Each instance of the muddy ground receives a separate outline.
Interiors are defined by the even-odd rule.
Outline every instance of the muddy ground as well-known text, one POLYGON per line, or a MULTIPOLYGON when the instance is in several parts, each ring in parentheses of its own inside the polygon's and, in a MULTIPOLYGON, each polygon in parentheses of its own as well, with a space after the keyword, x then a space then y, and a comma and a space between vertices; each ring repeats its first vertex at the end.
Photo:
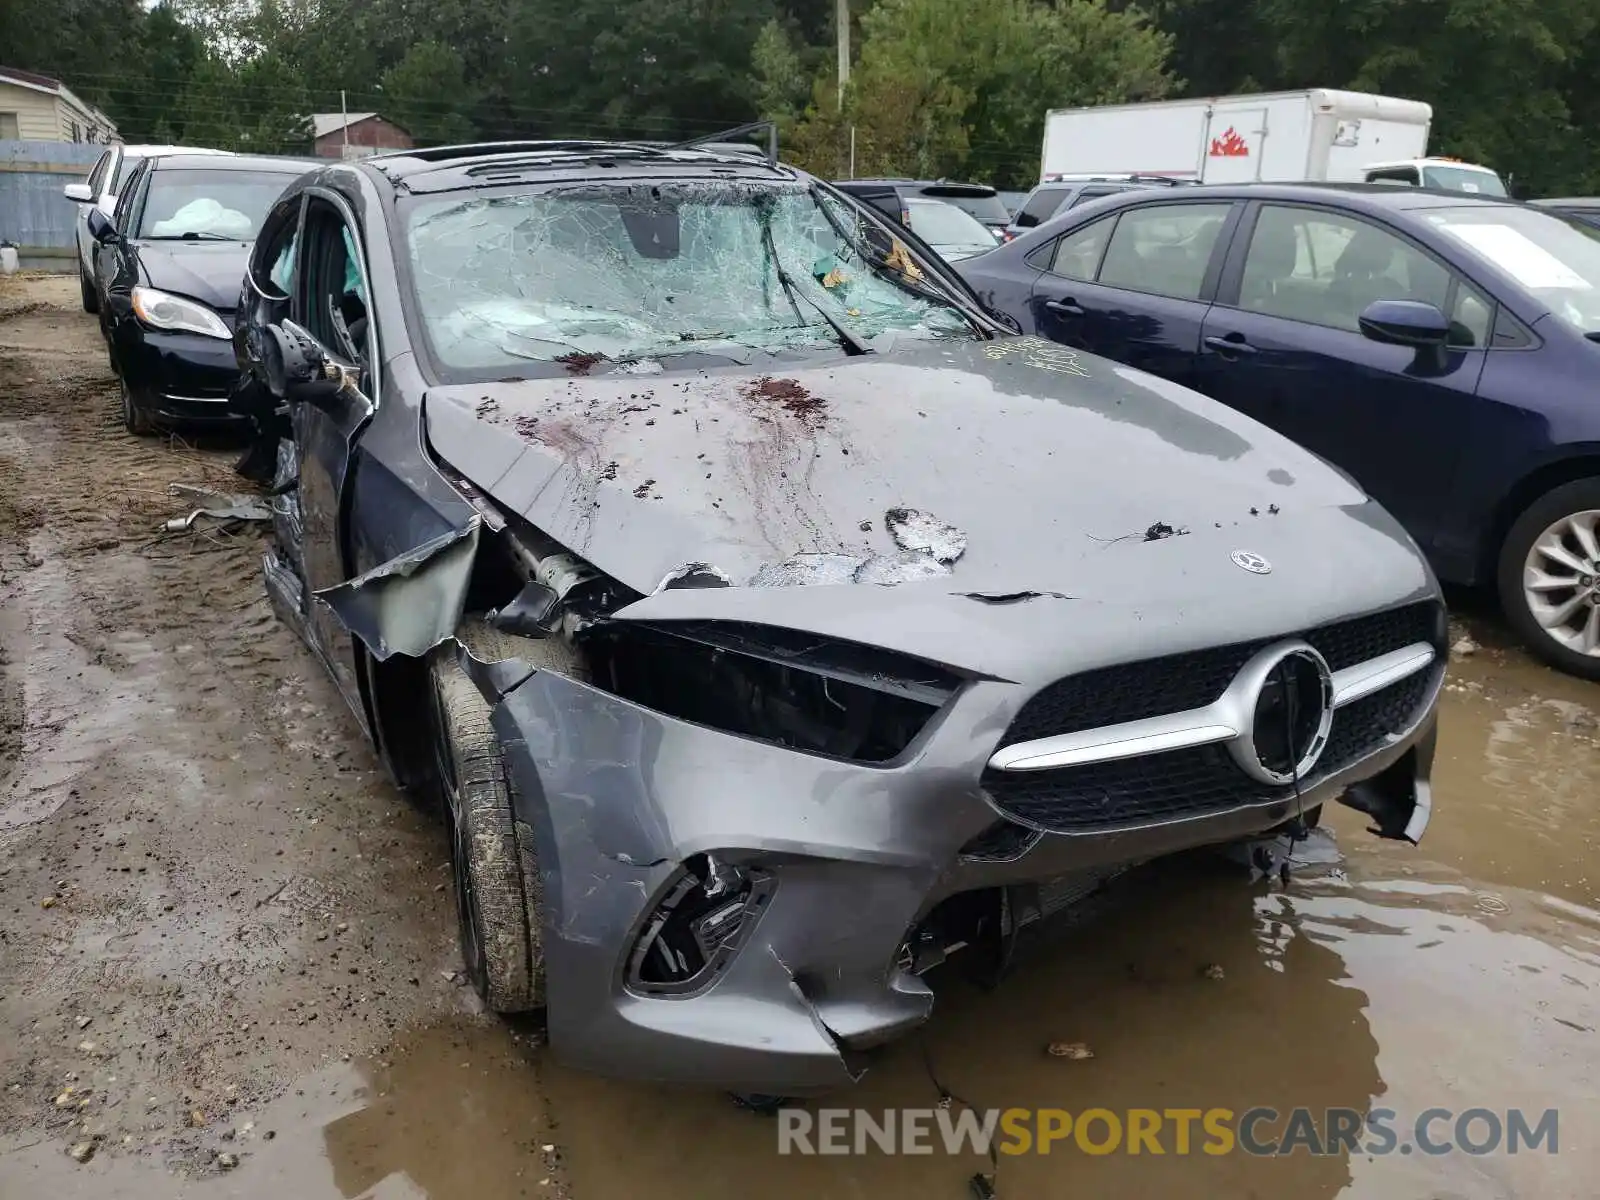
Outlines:
MULTIPOLYGON (((586 1078, 548 1061, 536 1023, 492 1019, 458 980, 445 845, 436 826, 382 777, 334 690, 270 613, 260 590, 256 533, 159 535, 173 481, 233 486, 230 451, 125 436, 94 322, 77 310, 74 280, 0 280, 0 1197, 474 1198, 524 1197, 962 1197, 986 1162, 971 1155, 778 1157, 774 1121, 735 1109, 725 1098, 586 1078)), ((1443 718, 1434 825, 1420 850, 1370 840, 1352 812, 1335 812, 1330 860, 1301 869, 1285 890, 1208 861, 1173 863, 1123 886, 1119 900, 990 993, 947 979, 926 1035, 894 1048, 843 1105, 931 1107, 943 1088, 981 1107, 1387 1107, 1412 1117, 1428 1107, 1561 1110, 1558 1155, 1090 1156, 1071 1148, 1000 1161, 995 1187, 1004 1200, 1093 1195, 1468 1197, 1590 1197, 1600 1160, 1593 1078, 1600 1059, 1600 690, 1537 667, 1476 618, 1477 651, 1455 663, 1443 718), (1087 1043, 1091 1059, 1048 1057, 1050 1041, 1087 1043)))

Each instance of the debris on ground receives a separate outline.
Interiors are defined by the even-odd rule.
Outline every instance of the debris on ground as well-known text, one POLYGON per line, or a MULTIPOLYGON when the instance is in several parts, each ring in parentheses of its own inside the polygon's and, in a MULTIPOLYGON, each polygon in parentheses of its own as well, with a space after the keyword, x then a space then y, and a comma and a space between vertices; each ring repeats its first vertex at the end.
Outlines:
POLYGON ((1077 1060, 1086 1060, 1094 1057, 1093 1051, 1087 1044, 1080 1042, 1058 1042, 1050 1042, 1046 1049, 1049 1056, 1077 1060))
POLYGON ((1472 656, 1480 648, 1470 635, 1464 635, 1452 645, 1452 655, 1463 658, 1472 656))
POLYGON ((1205 978, 1213 980, 1221 980, 1225 978, 1225 972, 1223 967, 1219 964, 1212 963, 1206 966, 1202 972, 1205 978))
POLYGON ((969 1191, 974 1200, 995 1200, 997 1193, 995 1189, 994 1176, 976 1173, 969 1180, 969 1191))
POLYGON ((239 1160, 236 1154, 224 1152, 217 1155, 217 1164, 220 1169, 225 1170, 230 1170, 238 1166, 239 1160))
POLYGON ((186 516, 169 519, 163 526, 164 532, 181 532, 190 530, 201 517, 206 517, 224 527, 233 527, 237 523, 270 521, 272 514, 267 504, 258 496, 249 494, 217 492, 203 487, 173 482, 168 489, 170 494, 192 506, 191 510, 186 516))
POLYGON ((96 1148, 93 1141, 85 1141, 74 1144, 67 1153, 78 1163, 86 1163, 92 1159, 96 1148))

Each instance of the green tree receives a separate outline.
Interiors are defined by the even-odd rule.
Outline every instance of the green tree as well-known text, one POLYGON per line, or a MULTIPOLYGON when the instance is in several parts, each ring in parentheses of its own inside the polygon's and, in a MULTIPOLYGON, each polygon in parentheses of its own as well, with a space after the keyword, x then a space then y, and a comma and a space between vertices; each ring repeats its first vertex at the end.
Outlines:
POLYGON ((450 47, 429 41, 413 45, 398 63, 384 73, 382 78, 383 114, 410 132, 419 144, 444 144, 471 140, 474 135, 473 125, 467 114, 473 105, 461 55, 450 47))
POLYGON ((750 92, 756 113, 762 118, 788 125, 795 120, 806 101, 811 84, 802 56, 788 30, 780 20, 773 18, 761 28, 752 47, 750 92))
POLYGON ((1538 196, 1573 179, 1592 178, 1595 129, 1575 126, 1574 107, 1594 95, 1595 76, 1582 80, 1577 68, 1600 23, 1600 9, 1590 0, 1342 0, 1340 4, 1310 5, 1304 0, 1258 0, 1280 62, 1279 79, 1288 86, 1334 86, 1421 99, 1436 110, 1430 150, 1479 161, 1515 176, 1520 188, 1538 196))
MULTIPOLYGON (((1175 84, 1164 67, 1172 44, 1136 7, 1111 8, 1104 0, 994 0, 979 5, 968 0, 881 0, 860 18, 862 45, 847 94, 843 124, 855 128, 857 172, 966 176, 1010 187, 1036 181, 1045 112, 1050 108, 1160 98, 1175 84)), ((799 139, 838 145, 839 134, 819 138, 809 129, 799 139)), ((814 104, 807 120, 828 122, 826 108, 814 104)))

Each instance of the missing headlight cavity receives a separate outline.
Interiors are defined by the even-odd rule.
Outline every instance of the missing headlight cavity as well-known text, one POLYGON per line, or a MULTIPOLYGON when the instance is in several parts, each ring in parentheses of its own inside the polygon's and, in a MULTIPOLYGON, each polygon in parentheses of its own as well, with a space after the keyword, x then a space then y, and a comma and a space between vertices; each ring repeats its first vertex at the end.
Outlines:
POLYGON ((765 872, 736 865, 710 853, 688 859, 643 928, 628 961, 628 986, 637 992, 657 996, 680 996, 698 992, 711 985, 732 960, 770 898, 774 880, 765 872))
POLYGON ((860 762, 887 762, 902 753, 959 685, 959 678, 931 664, 865 647, 764 626, 722 622, 684 622, 649 626, 615 623, 593 631, 586 644, 595 668, 595 682, 632 701, 683 720, 802 751, 860 762))

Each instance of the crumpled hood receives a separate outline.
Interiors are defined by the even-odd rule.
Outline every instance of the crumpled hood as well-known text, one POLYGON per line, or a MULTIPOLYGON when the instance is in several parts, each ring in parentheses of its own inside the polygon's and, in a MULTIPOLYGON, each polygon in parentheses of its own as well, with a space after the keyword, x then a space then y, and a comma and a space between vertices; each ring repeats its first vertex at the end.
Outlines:
POLYGON ((1398 526, 1341 474, 1282 436, 1220 404, 1156 377, 1032 337, 985 343, 916 343, 888 353, 763 374, 746 369, 594 375, 433 388, 425 398, 426 432, 434 452, 479 488, 645 598, 619 613, 629 618, 749 620, 828 633, 1016 678, 1127 656, 1130 637, 1144 655, 1291 630, 1437 592, 1425 562, 1398 526), (694 563, 735 586, 660 589, 694 563), (1264 555, 1275 565, 1270 575, 1252 574, 1229 560, 1234 549, 1264 555), (800 583, 855 583, 844 587, 780 586, 800 583))
POLYGON ((194 299, 222 312, 232 312, 237 304, 251 249, 250 243, 205 241, 139 242, 139 256, 147 286, 194 299))
POLYGON ((885 525, 890 510, 913 509, 959 531, 966 543, 952 577, 974 588, 1015 584, 1066 591, 1080 582, 1080 562, 1120 539, 1286 520, 1312 509, 1359 504, 1362 493, 1317 458, 1240 413, 1159 378, 1029 337, 990 343, 919 343, 895 352, 763 375, 740 369, 646 375, 617 373, 431 389, 427 397, 427 434, 437 454, 480 488, 630 587, 648 594, 673 570, 692 562, 709 563, 743 585, 765 566, 802 554, 890 555, 900 550, 885 525))

